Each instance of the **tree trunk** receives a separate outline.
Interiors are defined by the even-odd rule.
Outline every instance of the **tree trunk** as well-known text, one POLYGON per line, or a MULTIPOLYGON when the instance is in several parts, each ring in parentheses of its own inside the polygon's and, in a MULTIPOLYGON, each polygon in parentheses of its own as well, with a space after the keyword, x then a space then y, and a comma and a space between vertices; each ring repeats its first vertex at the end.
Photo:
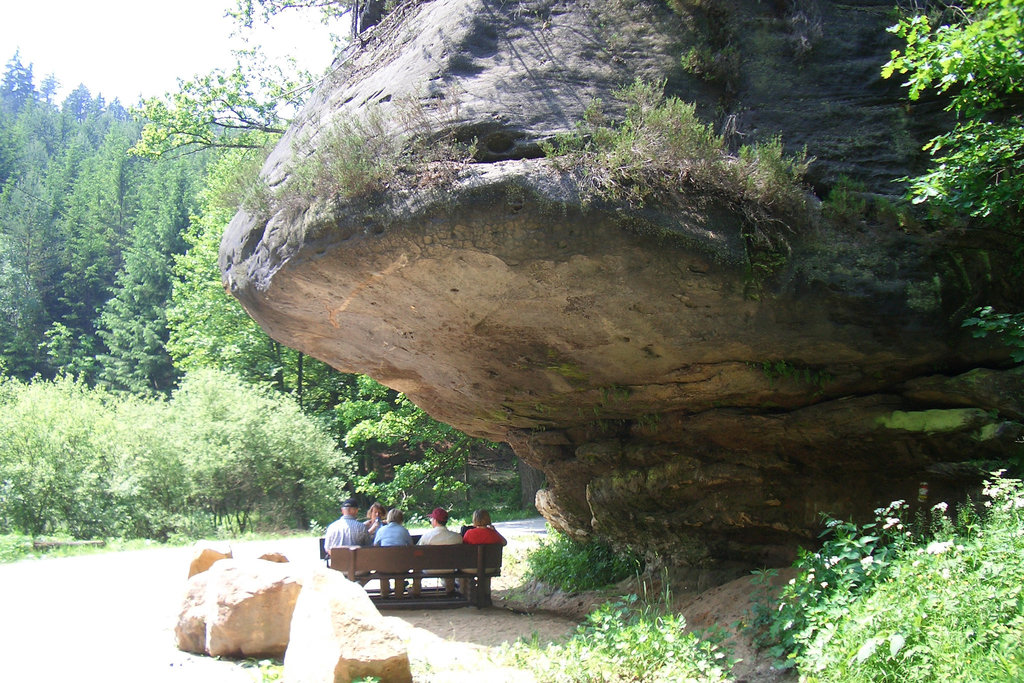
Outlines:
POLYGON ((529 509, 535 506, 536 493, 544 486, 545 480, 543 472, 528 465, 521 459, 517 457, 517 466, 520 478, 521 492, 521 509, 529 509))

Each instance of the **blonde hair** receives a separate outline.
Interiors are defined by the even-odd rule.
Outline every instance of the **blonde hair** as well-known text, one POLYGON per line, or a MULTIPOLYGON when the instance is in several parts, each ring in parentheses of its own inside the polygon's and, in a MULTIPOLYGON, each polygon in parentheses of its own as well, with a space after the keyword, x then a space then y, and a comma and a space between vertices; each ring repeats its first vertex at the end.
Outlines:
POLYGON ((473 512, 472 524, 479 527, 488 526, 492 524, 490 513, 485 509, 479 509, 473 512))
POLYGON ((396 508, 389 511, 387 514, 386 522, 390 524, 391 523, 396 523, 401 524, 404 520, 404 515, 401 511, 396 508))

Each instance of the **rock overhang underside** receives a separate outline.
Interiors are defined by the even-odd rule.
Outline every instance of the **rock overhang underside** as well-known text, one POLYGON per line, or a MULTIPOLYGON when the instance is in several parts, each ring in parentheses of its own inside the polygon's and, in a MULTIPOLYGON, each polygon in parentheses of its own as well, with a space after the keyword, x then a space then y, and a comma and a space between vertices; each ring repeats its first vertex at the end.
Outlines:
MULTIPOLYGON (((786 258, 767 275, 751 268, 749 222, 734 203, 711 195, 646 207, 582 198, 575 174, 537 156, 540 142, 571 128, 594 98, 614 101, 614 91, 640 75, 703 104, 730 101, 744 134, 781 135, 812 147, 816 179, 851 172, 870 184, 905 173, 912 160, 883 141, 915 133, 898 125, 899 94, 872 81, 849 93, 850 83, 793 85, 802 107, 782 94, 766 100, 762 72, 775 63, 781 80, 797 77, 780 66, 783 21, 758 3, 737 3, 735 22, 761 31, 749 40, 749 72, 726 94, 679 71, 679 56, 698 36, 699 22, 672 14, 660 2, 502 2, 438 0, 407 4, 344 56, 263 168, 269 187, 285 185, 296 164, 314 153, 328 123, 372 105, 402 134, 409 125, 397 103, 415 101, 432 113, 437 136, 483 139, 476 163, 446 169, 441 182, 398 183, 357 199, 314 191, 266 211, 240 211, 224 236, 220 259, 226 285, 271 337, 345 371, 364 373, 404 393, 433 416, 472 434, 511 443, 518 456, 547 474, 537 506, 555 526, 573 535, 639 547, 671 564, 751 566, 786 562, 797 544, 814 544, 822 512, 863 517, 897 497, 914 501, 921 481, 929 480, 934 500, 977 484, 978 461, 1004 460, 1021 434, 1021 377, 998 347, 971 338, 957 324, 974 296, 999 294, 963 284, 976 267, 969 241, 867 221, 851 226, 812 215, 786 231, 786 258), (848 114, 826 126, 838 100, 848 114), (859 128, 873 131, 856 140, 842 137, 859 128)), ((854 73, 867 73, 857 39, 885 25, 867 1, 853 20, 821 2, 821 22, 846 22, 847 54, 836 44, 799 67, 807 79, 826 78, 844 64, 854 73)))

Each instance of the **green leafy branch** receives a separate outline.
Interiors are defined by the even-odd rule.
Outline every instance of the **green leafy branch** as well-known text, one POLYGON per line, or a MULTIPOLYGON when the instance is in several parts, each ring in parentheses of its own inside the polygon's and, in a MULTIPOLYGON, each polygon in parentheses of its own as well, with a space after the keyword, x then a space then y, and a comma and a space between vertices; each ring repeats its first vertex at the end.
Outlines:
POLYGON ((991 334, 996 336, 1011 349, 1011 358, 1018 363, 1024 362, 1024 313, 1009 314, 1005 313, 997 313, 990 305, 975 310, 975 316, 966 319, 962 324, 963 327, 973 328, 972 335, 976 338, 982 338, 991 334))
POLYGON ((919 177, 902 179, 910 182, 910 194, 915 203, 927 202, 977 217, 1002 217, 1017 220, 1024 205, 1024 120, 1020 111, 1020 98, 1024 90, 1024 6, 1017 0, 971 0, 965 3, 957 21, 937 26, 924 14, 906 17, 888 30, 906 41, 903 50, 893 50, 891 60, 881 69, 883 78, 905 73, 909 100, 916 101, 929 90, 950 98, 946 109, 955 113, 959 121, 951 132, 936 137, 923 148, 934 157, 931 169, 919 177))

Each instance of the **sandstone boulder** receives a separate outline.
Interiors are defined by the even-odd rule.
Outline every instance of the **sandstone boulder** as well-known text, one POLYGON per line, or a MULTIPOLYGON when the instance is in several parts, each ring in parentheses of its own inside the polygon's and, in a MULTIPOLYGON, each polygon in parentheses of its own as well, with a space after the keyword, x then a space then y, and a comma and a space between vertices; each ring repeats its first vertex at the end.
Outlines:
POLYGON ((293 608, 302 586, 302 579, 290 565, 260 560, 222 560, 205 572, 190 578, 175 630, 177 646, 182 650, 232 658, 255 657, 281 657, 287 648, 293 608))
POLYGON ((225 285, 273 338, 345 371, 362 372, 403 393, 433 416, 473 435, 510 443, 519 457, 547 475, 537 506, 555 527, 581 538, 595 535, 678 565, 751 567, 788 562, 797 546, 816 542, 823 512, 863 520, 894 499, 915 500, 920 481, 930 481, 931 503, 975 485, 984 462, 1006 457, 1022 434, 1022 393, 1005 348, 972 338, 959 324, 982 302, 1021 311, 1024 294, 1007 280, 1014 248, 992 233, 894 218, 901 188, 892 180, 921 168, 920 144, 943 122, 928 114, 927 103, 908 105, 898 83, 878 77, 890 49, 891 1, 693 3, 527 0, 438 0, 405 3, 344 55, 268 160, 262 173, 268 189, 285 187, 305 160, 332 153, 332 123, 377 111, 397 137, 423 126, 429 139, 477 140, 478 155, 443 181, 395 182, 373 195, 346 199, 330 182, 303 184, 303 194, 238 213, 224 235, 219 260, 225 285), (792 152, 805 147, 815 159, 808 173, 808 215, 775 220, 775 251, 759 252, 754 228, 738 202, 709 189, 639 206, 612 198, 589 202, 575 173, 542 156, 541 145, 574 128, 595 99, 613 119, 626 107, 615 93, 639 76, 698 106, 701 114, 737 144, 780 137, 792 152), (844 174, 867 190, 856 197, 872 210, 850 217, 818 209, 844 174), (700 73, 700 55, 719 60, 726 70, 700 73))
POLYGON ((210 610, 207 596, 210 572, 202 572, 188 579, 185 594, 174 630, 176 646, 180 650, 197 654, 207 654, 206 640, 207 636, 207 622, 210 610))
POLYGON ((284 554, 277 552, 269 552, 260 555, 259 559, 272 562, 281 563, 286 563, 290 561, 284 554))
POLYGON ((392 631, 360 586, 348 580, 340 573, 319 566, 305 584, 296 604, 291 624, 290 642, 284 660, 284 678, 291 683, 343 683, 365 677, 377 677, 383 683, 406 683, 412 681, 408 653, 402 639, 392 631))
POLYGON ((223 559, 229 559, 233 556, 230 544, 211 541, 200 541, 195 544, 194 549, 193 558, 190 564, 188 576, 190 578, 198 574, 207 570, 216 562, 223 559))

